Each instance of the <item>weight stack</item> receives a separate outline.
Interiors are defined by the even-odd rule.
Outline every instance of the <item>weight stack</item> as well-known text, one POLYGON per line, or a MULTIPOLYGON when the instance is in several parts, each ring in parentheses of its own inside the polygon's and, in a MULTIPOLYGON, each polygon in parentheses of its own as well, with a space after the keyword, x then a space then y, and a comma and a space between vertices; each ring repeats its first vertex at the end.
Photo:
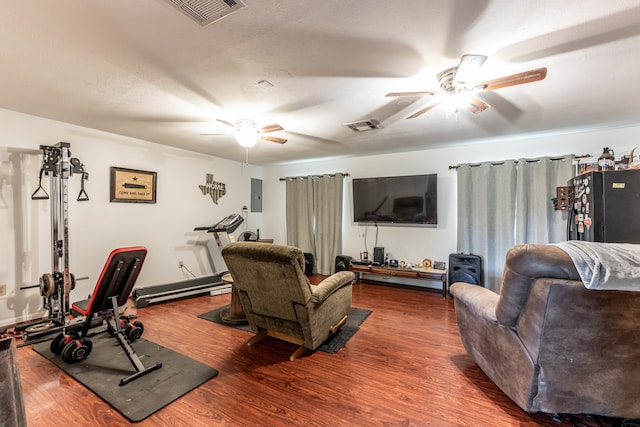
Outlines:
POLYGON ((481 286, 483 286, 482 267, 482 261, 480 255, 456 253, 458 254, 450 254, 449 261, 448 280, 449 286, 456 282, 463 282, 481 286))
POLYGON ((314 274, 314 270, 315 264, 314 257, 312 253, 304 252, 305 265, 305 269, 304 274, 308 277, 314 274))
POLYGON ((335 271, 336 273, 342 271, 349 271, 350 263, 352 259, 352 257, 345 255, 337 255, 335 261, 335 271))

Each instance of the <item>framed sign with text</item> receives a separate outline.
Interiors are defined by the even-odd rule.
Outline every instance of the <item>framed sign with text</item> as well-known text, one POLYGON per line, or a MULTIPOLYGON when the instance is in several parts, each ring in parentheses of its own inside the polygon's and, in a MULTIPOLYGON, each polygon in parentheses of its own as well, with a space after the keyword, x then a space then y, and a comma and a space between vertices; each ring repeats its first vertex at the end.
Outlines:
POLYGON ((155 203, 156 203, 156 189, 157 173, 139 170, 111 167, 110 194, 110 202, 155 203))

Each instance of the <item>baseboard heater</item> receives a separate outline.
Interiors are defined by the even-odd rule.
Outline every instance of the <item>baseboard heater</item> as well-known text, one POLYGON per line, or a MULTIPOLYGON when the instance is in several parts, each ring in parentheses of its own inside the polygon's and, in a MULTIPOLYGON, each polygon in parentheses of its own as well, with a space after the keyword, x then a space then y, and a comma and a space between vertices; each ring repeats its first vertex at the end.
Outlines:
POLYGON ((139 309, 147 306, 152 303, 157 303, 206 294, 215 295, 227 293, 231 293, 231 285, 221 280, 222 274, 215 274, 213 275, 190 279, 162 285, 156 285, 138 288, 134 288, 132 295, 139 309))

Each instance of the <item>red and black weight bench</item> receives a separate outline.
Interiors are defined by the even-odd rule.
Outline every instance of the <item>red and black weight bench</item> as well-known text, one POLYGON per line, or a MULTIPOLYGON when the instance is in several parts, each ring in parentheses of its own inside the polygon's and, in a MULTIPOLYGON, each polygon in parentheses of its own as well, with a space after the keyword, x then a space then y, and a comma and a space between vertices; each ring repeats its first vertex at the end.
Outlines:
POLYGON ((134 374, 122 379, 119 385, 123 385, 135 379, 161 367, 162 363, 157 363, 148 368, 143 366, 131 344, 142 335, 144 329, 142 323, 138 321, 131 322, 120 317, 118 309, 126 303, 140 272, 147 253, 147 249, 143 245, 116 249, 111 252, 100 275, 95 288, 89 299, 77 302, 72 304, 72 311, 86 317, 80 332, 70 331, 64 331, 53 339, 50 346, 51 352, 61 355, 64 361, 72 363, 84 360, 90 353, 92 349, 92 341, 87 337, 94 316, 99 315, 107 322, 107 329, 110 334, 115 336, 122 349, 136 370, 134 374))

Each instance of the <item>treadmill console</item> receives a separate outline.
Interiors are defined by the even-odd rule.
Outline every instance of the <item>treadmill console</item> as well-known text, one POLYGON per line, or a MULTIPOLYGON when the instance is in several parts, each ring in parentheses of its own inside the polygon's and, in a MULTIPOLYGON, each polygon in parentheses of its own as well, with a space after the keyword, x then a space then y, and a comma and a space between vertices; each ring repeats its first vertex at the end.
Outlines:
POLYGON ((210 228, 209 231, 216 232, 224 232, 231 233, 237 229, 244 220, 240 214, 231 214, 226 217, 210 228))

